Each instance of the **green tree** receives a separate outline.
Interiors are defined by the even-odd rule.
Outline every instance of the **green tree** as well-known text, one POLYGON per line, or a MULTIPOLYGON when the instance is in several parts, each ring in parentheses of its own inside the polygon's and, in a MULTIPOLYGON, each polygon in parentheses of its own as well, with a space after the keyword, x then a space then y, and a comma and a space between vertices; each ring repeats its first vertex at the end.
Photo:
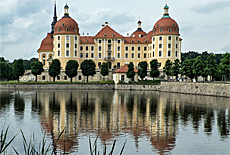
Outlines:
POLYGON ((101 72, 102 76, 107 76, 109 73, 109 68, 108 63, 103 62, 101 66, 101 72))
POLYGON ((138 74, 143 82, 143 78, 147 76, 147 69, 148 65, 146 61, 143 61, 138 64, 140 68, 138 70, 138 74))
POLYGON ((13 64, 13 70, 15 78, 18 80, 19 83, 19 77, 23 75, 25 71, 23 61, 22 59, 17 59, 19 60, 15 60, 13 64))
POLYGON ((223 58, 219 61, 221 61, 219 65, 220 67, 221 74, 225 77, 225 81, 229 79, 227 78, 230 78, 230 53, 228 53, 226 52, 223 56, 223 58))
POLYGON ((214 54, 210 54, 206 61, 206 64, 205 71, 207 74, 208 75, 212 76, 211 77, 211 81, 212 79, 213 75, 215 78, 216 74, 218 74, 219 69, 216 59, 215 60, 216 56, 214 54))
POLYGON ((193 59, 187 59, 184 61, 183 62, 181 66, 181 74, 184 75, 188 76, 190 79, 193 79, 195 76, 194 72, 193 74, 193 70, 192 66, 195 60, 193 59))
POLYGON ((5 62, 5 58, 4 57, 0 57, 0 62, 5 62))
POLYGON ((82 71, 82 74, 85 76, 87 76, 87 84, 88 82, 88 76, 94 76, 96 73, 95 68, 96 66, 94 61, 92 60, 85 60, 81 63, 81 67, 80 67, 82 71))
POLYGON ((131 79, 132 82, 133 80, 135 75, 133 62, 130 62, 128 65, 128 71, 126 73, 127 77, 131 79))
POLYGON ((3 82, 5 78, 6 80, 7 74, 7 64, 5 62, 1 61, 0 62, 0 78, 3 82))
POLYGON ((159 66, 158 63, 157 59, 153 59, 150 63, 151 71, 150 72, 150 76, 153 77, 153 81, 154 79, 154 78, 159 76, 160 74, 159 70, 158 69, 159 66))
POLYGON ((195 74, 196 80, 197 81, 198 80, 198 76, 202 76, 202 78, 205 74, 205 70, 204 72, 205 65, 204 62, 201 57, 202 56, 198 56, 198 57, 193 60, 195 60, 192 67, 193 69, 193 73, 195 74))
POLYGON ((13 68, 11 64, 7 64, 7 70, 6 68, 7 72, 7 76, 6 77, 8 82, 10 79, 14 79, 14 77, 13 68))
POLYGON ((178 76, 178 75, 180 72, 181 65, 179 64, 181 64, 179 60, 180 59, 175 59, 173 63, 173 65, 171 69, 171 74, 172 76, 176 76, 176 80, 178 76))
POLYGON ((167 76, 167 80, 169 80, 169 77, 171 74, 172 63, 171 60, 168 59, 165 63, 165 66, 163 67, 163 71, 167 76))
POLYGON ((71 79, 71 83, 72 82, 72 78, 76 76, 77 75, 77 71, 79 66, 78 62, 74 60, 69 60, 67 63, 65 70, 66 75, 71 79))
POLYGON ((43 66, 43 64, 39 61, 34 61, 30 64, 31 66, 31 73, 36 77, 35 80, 37 83, 37 75, 39 75, 44 71, 43 66))
POLYGON ((59 60, 58 59, 54 59, 50 65, 49 70, 49 74, 52 78, 53 76, 53 82, 55 82, 55 77, 59 75, 60 73, 61 68, 61 64, 59 60))

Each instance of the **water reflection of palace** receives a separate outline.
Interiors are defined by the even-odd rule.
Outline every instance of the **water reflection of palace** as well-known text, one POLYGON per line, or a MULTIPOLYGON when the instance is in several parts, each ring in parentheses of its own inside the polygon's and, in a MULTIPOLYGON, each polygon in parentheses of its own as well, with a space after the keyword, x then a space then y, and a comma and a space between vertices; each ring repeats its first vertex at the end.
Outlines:
MULTIPOLYGON (((176 144, 176 138, 179 131, 178 127, 180 119, 182 125, 186 125, 190 120, 195 130, 199 130, 200 123, 202 117, 205 118, 204 127, 207 134, 211 133, 215 116, 214 111, 216 105, 213 97, 202 97, 190 95, 184 95, 154 92, 136 92, 114 91, 88 91, 60 92, 37 92, 32 102, 32 110, 38 110, 41 116, 41 124, 43 129, 51 136, 53 141, 57 139, 62 130, 66 127, 66 131, 61 137, 57 144, 57 148, 62 149, 65 147, 66 152, 71 152, 79 146, 78 138, 84 136, 88 136, 91 134, 98 134, 101 141, 107 144, 119 137, 129 134, 135 140, 135 147, 138 148, 139 138, 147 138, 153 147, 154 150, 161 154, 172 150, 176 144)), ((220 134, 221 132, 223 136, 229 133, 230 118, 227 122, 225 118, 227 113, 229 119, 229 106, 228 108, 228 112, 225 109, 227 103, 223 97, 223 103, 218 105, 218 108, 224 107, 223 110, 219 110, 217 113, 217 118, 220 134)))

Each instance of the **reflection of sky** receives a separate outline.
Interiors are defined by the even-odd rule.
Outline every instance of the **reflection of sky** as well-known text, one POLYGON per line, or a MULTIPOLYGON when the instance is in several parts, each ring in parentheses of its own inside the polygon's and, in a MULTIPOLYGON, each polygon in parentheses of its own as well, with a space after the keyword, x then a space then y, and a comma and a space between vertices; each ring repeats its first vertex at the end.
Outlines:
MULTIPOLYGON (((171 150, 171 154, 193 154, 195 151, 195 154, 225 154, 229 153, 229 137, 222 140, 217 127, 217 112, 215 111, 214 117, 215 119, 212 128, 211 134, 207 135, 204 128, 204 121, 202 118, 199 125, 198 131, 195 131, 191 122, 191 118, 188 122, 187 126, 183 125, 179 117, 179 123, 175 141, 177 146, 171 146, 175 149, 171 150)), ((34 131, 35 132, 35 136, 40 143, 40 137, 42 137, 41 128, 41 121, 40 113, 38 114, 37 112, 31 111, 32 107, 32 98, 35 94, 35 92, 30 93, 24 92, 20 92, 25 102, 25 108, 23 113, 21 113, 23 119, 19 120, 17 115, 14 111, 14 99, 11 100, 10 104, 5 106, 4 108, 0 109, 0 122, 5 122, 7 126, 11 122, 9 133, 9 138, 18 133, 20 128, 24 132, 25 136, 29 139, 34 131)), ((124 153, 135 154, 158 154, 155 147, 151 144, 149 135, 142 132, 138 139, 138 146, 136 146, 136 142, 133 135, 132 131, 127 132, 121 129, 117 132, 121 133, 118 135, 112 135, 113 138, 111 140, 118 140, 115 147, 114 154, 118 154, 127 138, 127 141, 124 153)), ((227 109, 230 107, 224 102, 228 100, 225 98, 220 98, 200 96, 184 95, 161 93, 160 100, 162 103, 166 103, 166 101, 170 101, 172 105, 172 103, 178 103, 178 101, 182 101, 180 104, 184 105, 186 100, 187 104, 194 104, 193 102, 198 103, 194 105, 203 105, 208 107, 211 111, 219 108, 223 109, 227 109), (221 103, 218 106, 214 103, 221 103)), ((83 130, 77 135, 78 139, 78 144, 79 150, 77 154, 89 154, 89 144, 88 140, 90 134, 91 138, 91 142, 93 143, 97 133, 89 130, 83 130)), ((18 152, 23 152, 22 141, 22 137, 20 133, 17 137, 12 144, 18 152)), ((68 93, 58 93, 57 98, 60 99, 60 95, 64 95, 67 98, 61 101, 67 102, 68 98, 68 93)), ((133 94, 130 92, 128 93, 124 93, 124 103, 126 103, 128 99, 127 95, 133 94)), ((111 106, 111 114, 116 114, 116 110, 117 106, 111 106)), ((91 91, 91 97, 89 94, 89 98, 94 98, 93 102, 97 102, 97 98, 91 91)), ((156 95, 156 92, 151 93, 146 91, 146 97, 152 96, 156 95)), ((98 148, 101 152, 103 149, 102 145, 99 145, 101 142, 99 138, 98 144, 98 148)), ((112 146, 112 142, 110 141, 107 147, 109 151, 112 146)), ((113 99, 116 103, 118 99, 117 99, 114 94, 113 99)), ((116 134, 116 130, 111 130, 111 134, 116 134)), ((134 93, 134 96, 138 96, 138 93, 134 93)), ((2 123, 0 125, 0 129, 2 129, 2 123)), ((226 115, 228 115, 228 111, 226 110, 226 115)), ((136 98, 141 99, 141 96, 136 98)), ((66 116, 70 117, 67 113, 66 116)), ((129 130, 135 129, 134 127, 129 130)), ((118 97, 122 97, 119 94, 118 97)), ((153 135, 154 138, 157 135, 153 135)), ((13 150, 9 150, 9 154, 10 152, 13 150)), ((141 126, 143 124, 138 124, 141 126)), ((106 113, 103 115, 106 116, 106 113)))

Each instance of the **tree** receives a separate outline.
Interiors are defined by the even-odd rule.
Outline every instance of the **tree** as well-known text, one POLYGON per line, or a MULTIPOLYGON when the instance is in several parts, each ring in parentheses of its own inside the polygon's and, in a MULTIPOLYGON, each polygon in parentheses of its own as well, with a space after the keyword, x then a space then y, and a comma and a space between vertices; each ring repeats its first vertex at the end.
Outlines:
POLYGON ((153 77, 153 81, 154 79, 154 77, 158 77, 160 74, 159 70, 158 69, 159 66, 158 63, 157 59, 153 59, 150 63, 151 71, 150 72, 150 76, 153 77))
POLYGON ((128 65, 128 72, 127 70, 126 74, 129 79, 130 77, 132 82, 135 75, 133 62, 130 62, 128 65))
POLYGON ((109 68, 108 63, 103 62, 101 66, 101 72, 102 76, 107 76, 109 73, 109 68))
POLYGON ((96 73, 95 68, 96 66, 94 61, 92 60, 85 60, 81 63, 81 67, 80 67, 82 71, 82 74, 85 76, 87 76, 87 84, 88 82, 88 76, 94 76, 96 73))
POLYGON ((193 72, 195 75, 197 81, 198 76, 202 76, 202 78, 205 74, 205 70, 204 72, 205 65, 204 62, 201 57, 202 56, 198 56, 198 57, 193 60, 195 60, 192 67, 193 68, 193 72))
POLYGON ((217 75, 215 74, 218 74, 218 69, 219 71, 217 62, 215 58, 216 56, 214 54, 210 54, 208 58, 207 59, 206 64, 205 71, 207 74, 208 75, 212 76, 211 77, 211 81, 212 79, 212 77, 217 75))
POLYGON ((34 61, 30 64, 31 68, 31 73, 36 77, 35 80, 37 83, 37 75, 39 75, 44 71, 43 66, 43 64, 39 61, 34 61))
POLYGON ((13 68, 11 64, 7 64, 7 70, 6 68, 7 74, 7 76, 6 77, 8 82, 10 79, 14 79, 14 77, 13 68))
POLYGON ((171 75, 172 62, 168 59, 165 63, 165 66, 163 67, 163 71, 167 76, 167 80, 169 80, 169 75, 171 75))
POLYGON ((77 75, 77 71, 79 66, 78 62, 75 60, 69 60, 67 63, 65 70, 66 75, 71 79, 71 83, 72 82, 72 78, 76 76, 77 75))
POLYGON ((143 82, 143 79, 146 75, 147 77, 147 69, 148 65, 146 61, 143 61, 138 64, 140 68, 138 70, 138 74, 140 77, 143 82))
POLYGON ((23 75, 25 71, 23 61, 22 59, 17 59, 19 60, 15 60, 13 64, 13 70, 15 78, 18 79, 18 83, 19 81, 19 77, 23 75))
POLYGON ((55 82, 55 77, 59 75, 60 73, 61 68, 61 64, 59 60, 58 59, 54 59, 50 65, 49 70, 49 74, 52 78, 53 76, 53 82, 55 82))
POLYGON ((171 69, 171 74, 172 76, 176 76, 176 80, 177 79, 179 72, 180 74, 180 69, 181 67, 179 59, 175 59, 173 65, 171 69))
POLYGON ((7 75, 7 64, 5 62, 1 61, 0 62, 0 78, 4 83, 4 79, 6 79, 7 75))
POLYGON ((193 74, 193 70, 192 66, 195 60, 193 59, 187 59, 184 61, 183 62, 181 66, 181 74, 184 75, 188 76, 190 79, 193 79, 195 76, 194 72, 193 74))
POLYGON ((230 53, 228 53, 226 52, 223 56, 223 58, 219 61, 221 61, 220 64, 219 64, 222 75, 225 77, 225 81, 229 79, 227 78, 230 78, 230 53))

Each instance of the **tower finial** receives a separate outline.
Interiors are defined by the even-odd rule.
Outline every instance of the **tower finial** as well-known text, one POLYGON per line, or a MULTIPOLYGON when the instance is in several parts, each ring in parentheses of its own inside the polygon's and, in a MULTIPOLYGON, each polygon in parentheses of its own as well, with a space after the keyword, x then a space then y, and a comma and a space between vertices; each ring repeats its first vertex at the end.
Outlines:
POLYGON ((57 17, 56 8, 56 0, 54 0, 55 4, 54 5, 54 11, 53 22, 51 24, 51 32, 53 38, 54 28, 54 27, 57 21, 57 17))
POLYGON ((166 5, 164 7, 164 11, 163 18, 170 18, 168 10, 169 10, 169 5, 168 7, 167 2, 166 0, 166 5))

